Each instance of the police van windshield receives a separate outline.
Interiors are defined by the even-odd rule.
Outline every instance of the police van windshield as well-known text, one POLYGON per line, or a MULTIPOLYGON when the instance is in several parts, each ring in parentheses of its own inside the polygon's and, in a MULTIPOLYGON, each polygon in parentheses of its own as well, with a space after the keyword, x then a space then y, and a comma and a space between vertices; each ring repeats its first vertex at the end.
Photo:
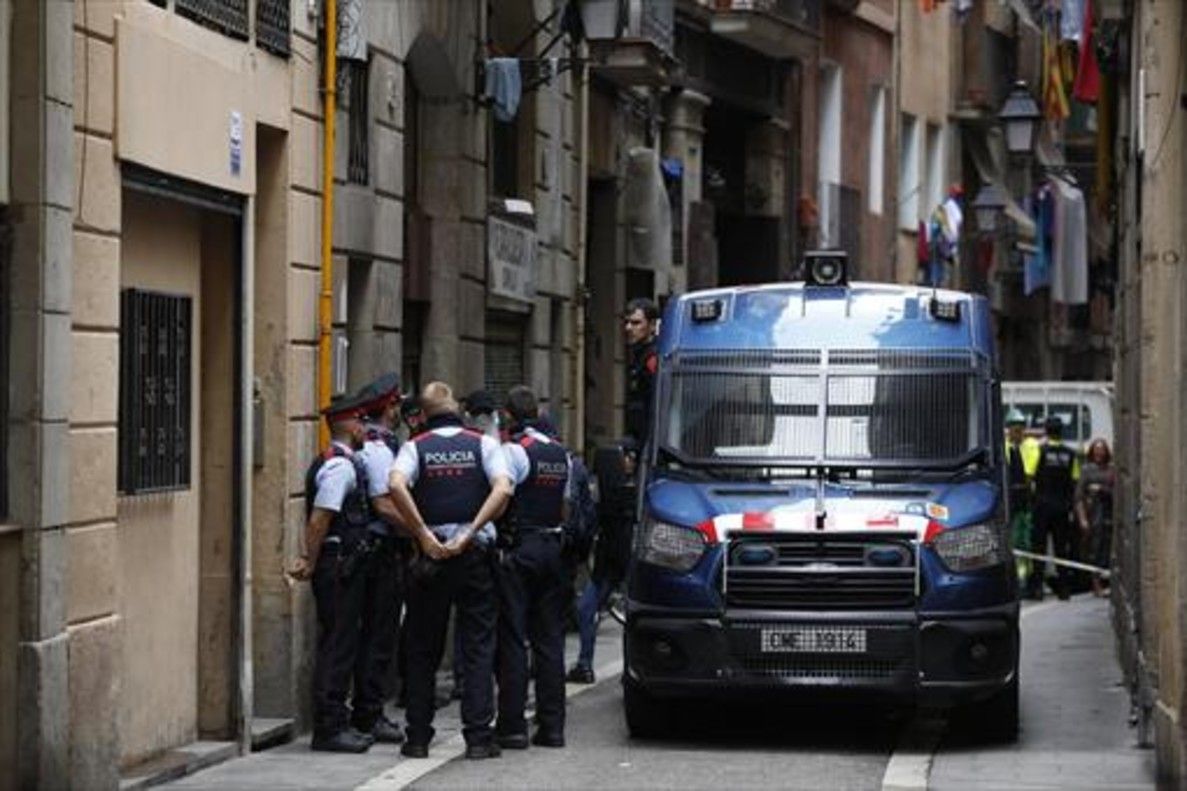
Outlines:
POLYGON ((978 455, 987 445, 989 417, 987 406, 988 380, 974 355, 964 351, 907 353, 876 350, 836 352, 748 352, 678 354, 666 371, 658 441, 667 455, 689 465, 847 465, 858 467, 953 467, 978 455))

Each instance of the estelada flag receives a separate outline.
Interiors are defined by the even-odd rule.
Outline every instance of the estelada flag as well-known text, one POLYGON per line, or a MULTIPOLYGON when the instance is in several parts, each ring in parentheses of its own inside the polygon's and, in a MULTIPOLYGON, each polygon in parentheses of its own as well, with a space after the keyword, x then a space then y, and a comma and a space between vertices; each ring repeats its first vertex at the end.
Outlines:
POLYGON ((1047 26, 1043 31, 1042 48, 1044 69, 1043 84, 1043 94, 1044 114, 1048 119, 1058 121, 1067 118, 1070 113, 1069 103, 1064 86, 1064 79, 1058 47, 1053 30, 1047 26))

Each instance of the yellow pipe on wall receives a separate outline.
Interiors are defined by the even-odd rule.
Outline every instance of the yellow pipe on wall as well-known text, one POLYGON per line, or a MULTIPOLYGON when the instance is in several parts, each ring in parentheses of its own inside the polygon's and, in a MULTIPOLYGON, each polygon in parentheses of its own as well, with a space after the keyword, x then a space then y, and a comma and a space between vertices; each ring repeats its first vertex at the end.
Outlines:
MULTIPOLYGON (((332 360, 333 273, 332 251, 334 168, 335 150, 337 30, 337 0, 325 0, 325 32, 326 48, 323 95, 324 118, 321 235, 321 290, 319 304, 318 402, 319 410, 327 407, 331 399, 332 360)), ((328 423, 319 419, 319 448, 325 448, 330 442, 328 423)))

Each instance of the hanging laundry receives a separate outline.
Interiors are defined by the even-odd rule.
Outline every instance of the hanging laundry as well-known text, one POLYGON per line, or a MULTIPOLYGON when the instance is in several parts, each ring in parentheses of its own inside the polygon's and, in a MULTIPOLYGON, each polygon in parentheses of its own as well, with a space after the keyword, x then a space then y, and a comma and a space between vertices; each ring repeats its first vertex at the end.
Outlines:
POLYGON ((1062 0, 1062 5, 1060 11, 1060 36, 1061 40, 1080 42, 1085 16, 1085 7, 1092 5, 1086 0, 1062 0))
POLYGON ((930 256, 930 251, 927 226, 923 221, 918 222, 917 243, 917 263, 921 266, 925 265, 929 262, 930 256))
POLYGON ((1091 3, 1087 3, 1084 12, 1083 28, 1080 42, 1079 62, 1073 89, 1073 95, 1076 100, 1086 103, 1096 103, 1099 97, 1101 76, 1096 53, 1093 31, 1094 23, 1091 3))
POLYGON ((485 63, 485 98, 491 101, 496 119, 505 123, 513 121, 516 116, 522 93, 522 85, 519 60, 515 58, 490 58, 485 63))
POLYGON ((1043 185, 1031 200, 1032 206, 1032 214, 1036 227, 1035 253, 1024 259, 1024 294, 1029 296, 1039 289, 1050 285, 1050 268, 1054 221, 1054 208, 1051 187, 1043 185))
POLYGON ((1055 302, 1072 305, 1086 304, 1088 299, 1087 217, 1083 192, 1061 179, 1056 178, 1051 181, 1055 199, 1055 221, 1051 275, 1051 300, 1055 302))
POLYGON ((1043 72, 1043 98, 1044 114, 1049 120, 1060 121, 1068 117, 1070 110, 1064 86, 1064 80, 1059 49, 1053 30, 1048 25, 1044 30, 1042 38, 1043 72))
POLYGON ((956 196, 951 194, 941 205, 944 218, 944 232, 950 244, 955 247, 958 242, 963 221, 963 214, 956 196))

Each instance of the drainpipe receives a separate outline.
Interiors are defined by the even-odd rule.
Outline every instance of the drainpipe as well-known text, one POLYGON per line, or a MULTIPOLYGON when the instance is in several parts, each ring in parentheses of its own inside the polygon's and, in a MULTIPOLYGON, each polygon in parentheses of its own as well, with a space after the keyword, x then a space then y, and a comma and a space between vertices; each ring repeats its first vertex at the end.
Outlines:
MULTIPOLYGON (((318 409, 327 407, 331 399, 333 274, 332 251, 333 207, 333 184, 335 152, 337 29, 337 0, 325 0, 325 30, 326 48, 323 93, 324 120, 321 237, 321 290, 319 304, 318 409)), ((326 447, 330 440, 328 425, 324 420, 319 420, 319 447, 326 447)))
POLYGON ((241 226, 239 356, 240 362, 238 404, 240 427, 238 478, 236 482, 238 506, 235 548, 238 583, 238 677, 240 750, 243 755, 251 752, 254 692, 252 629, 252 482, 254 435, 253 403, 254 387, 254 337, 255 197, 250 195, 246 198, 241 226))
POLYGON ((580 165, 578 177, 577 280, 575 314, 576 318, 575 341, 575 366, 574 410, 576 415, 575 439, 574 448, 583 455, 585 451, 585 393, 586 371, 585 334, 586 285, 588 218, 587 204, 588 198, 588 172, 589 154, 588 137, 589 115, 589 85, 588 44, 582 42, 579 49, 580 75, 579 95, 580 113, 578 150, 580 154, 580 165))

